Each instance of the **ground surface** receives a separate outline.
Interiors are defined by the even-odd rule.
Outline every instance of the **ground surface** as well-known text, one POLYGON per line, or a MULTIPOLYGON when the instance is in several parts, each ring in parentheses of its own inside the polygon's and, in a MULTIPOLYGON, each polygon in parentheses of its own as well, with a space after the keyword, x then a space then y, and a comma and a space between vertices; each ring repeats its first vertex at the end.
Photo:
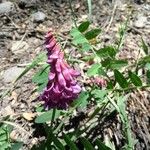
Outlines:
MULTIPOLYGON (((0 94, 4 93, 7 89, 11 89, 13 85, 14 80, 21 72, 35 57, 39 53, 44 50, 43 45, 42 45, 45 33, 51 28, 56 32, 61 34, 65 41, 69 31, 73 23, 71 13, 68 2, 64 0, 46 0, 30 0, 32 1, 24 0, 12 0, 11 7, 12 10, 3 14, 0 9, 0 63, 1 61, 0 70, 0 94), (41 13, 35 14, 38 10, 41 13)), ((119 26, 127 17, 130 11, 132 10, 132 15, 131 15, 128 27, 128 31, 125 42, 125 46, 120 53, 120 57, 127 58, 132 61, 136 56, 137 58, 140 47, 141 35, 150 47, 150 1, 130 0, 131 1, 120 0, 113 1, 105 0, 93 0, 93 16, 92 16, 94 25, 102 28, 103 32, 101 38, 102 44, 105 45, 113 42, 117 35, 117 31, 119 26)), ((24 149, 29 149, 42 137, 34 136, 33 134, 36 129, 33 125, 32 117, 34 117, 35 107, 39 102, 33 100, 37 97, 38 93, 33 93, 35 86, 31 81, 31 77, 36 70, 32 70, 17 83, 11 94, 7 96, 0 101, 0 116, 2 117, 10 115, 15 124, 20 127, 13 130, 10 137, 15 140, 19 138, 21 140, 25 143, 24 149)), ((149 91, 141 91, 137 93, 134 93, 130 96, 128 110, 133 132, 135 138, 139 140, 135 148, 137 150, 146 150, 150 149, 150 134, 149 121, 150 117, 149 100, 149 91)), ((87 18, 87 6, 86 1, 77 0, 72 2, 75 9, 76 14, 81 21, 87 18)), ((103 125, 103 130, 106 131, 107 135, 116 140, 120 139, 119 126, 115 128, 113 123, 108 122, 107 129, 103 125)), ((118 147, 122 145, 118 141, 118 147)), ((5 2, 4 0, 0 5, 5 2)))

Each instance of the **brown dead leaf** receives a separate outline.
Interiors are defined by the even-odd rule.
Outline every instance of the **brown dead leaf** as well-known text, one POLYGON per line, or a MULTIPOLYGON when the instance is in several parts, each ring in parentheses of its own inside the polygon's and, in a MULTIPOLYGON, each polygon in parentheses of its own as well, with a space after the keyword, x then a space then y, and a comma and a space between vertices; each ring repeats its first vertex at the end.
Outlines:
POLYGON ((16 101, 17 101, 18 97, 18 95, 14 90, 11 95, 11 98, 16 101))
POLYGON ((23 113, 23 116, 26 120, 31 121, 33 120, 36 114, 31 112, 27 113, 23 113))

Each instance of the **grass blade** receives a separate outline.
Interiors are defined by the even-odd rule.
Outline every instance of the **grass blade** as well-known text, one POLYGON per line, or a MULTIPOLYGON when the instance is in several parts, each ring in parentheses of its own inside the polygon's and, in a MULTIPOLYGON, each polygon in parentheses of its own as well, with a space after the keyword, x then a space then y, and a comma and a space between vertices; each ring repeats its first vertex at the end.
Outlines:
POLYGON ((42 53, 40 54, 34 59, 30 65, 26 67, 24 71, 19 75, 15 81, 16 82, 17 81, 22 77, 30 70, 36 66, 41 62, 45 61, 45 57, 46 59, 45 55, 46 57, 45 53, 42 53))

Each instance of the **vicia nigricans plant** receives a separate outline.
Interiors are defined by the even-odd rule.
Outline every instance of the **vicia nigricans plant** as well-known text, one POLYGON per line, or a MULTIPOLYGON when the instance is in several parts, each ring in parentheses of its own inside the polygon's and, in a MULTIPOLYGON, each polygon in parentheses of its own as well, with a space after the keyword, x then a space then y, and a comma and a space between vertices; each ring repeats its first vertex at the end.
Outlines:
POLYGON ((65 60, 64 59, 64 54, 61 50, 61 48, 59 44, 56 41, 54 37, 51 32, 47 32, 49 33, 46 36, 46 41, 45 41, 47 52, 48 59, 47 63, 50 64, 51 68, 49 74, 49 78, 47 86, 44 90, 40 97, 40 99, 44 101, 45 103, 45 108, 49 109, 51 108, 66 109, 73 100, 77 98, 81 90, 81 87, 78 85, 76 80, 75 79, 76 77, 80 75, 80 73, 69 66, 65 60))

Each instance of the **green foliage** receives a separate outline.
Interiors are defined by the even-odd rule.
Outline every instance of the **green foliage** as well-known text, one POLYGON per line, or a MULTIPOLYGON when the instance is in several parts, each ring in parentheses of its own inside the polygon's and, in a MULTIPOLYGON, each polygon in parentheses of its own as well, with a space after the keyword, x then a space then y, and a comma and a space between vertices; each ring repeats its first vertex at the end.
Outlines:
POLYGON ((84 145, 85 149, 86 150, 94 150, 95 148, 93 146, 86 138, 82 137, 80 139, 82 144, 84 145))
POLYGON ((123 123, 124 128, 123 128, 125 133, 127 144, 126 142, 125 149, 128 150, 133 150, 134 148, 134 141, 133 141, 131 129, 127 114, 125 108, 126 108, 125 101, 125 97, 119 97, 117 102, 119 103, 117 103, 118 107, 118 111, 123 123))
POLYGON ((22 142, 18 142, 12 141, 14 142, 11 141, 10 136, 9 136, 12 130, 12 126, 1 123, 0 124, 0 150, 10 150, 8 149, 15 150, 20 150, 18 149, 22 148, 23 144, 22 142))
POLYGON ((86 30, 89 28, 89 24, 90 24, 87 20, 85 23, 84 21, 81 25, 80 24, 78 28, 73 28, 70 32, 70 34, 73 38, 72 43, 77 46, 81 48, 83 51, 87 51, 91 49, 91 47, 92 49, 91 44, 89 40, 91 40, 95 38, 100 34, 101 30, 99 29, 92 29, 89 31, 86 30))
POLYGON ((70 148, 70 149, 74 150, 78 150, 77 146, 76 145, 73 141, 71 141, 70 137, 66 134, 64 134, 63 137, 66 143, 70 148))
POLYGON ((128 62, 125 60, 114 60, 110 61, 110 63, 109 68, 114 69, 119 69, 128 65, 128 62))
POLYGON ((116 54, 117 53, 115 48, 110 46, 105 46, 107 47, 102 48, 97 51, 97 55, 102 58, 106 58, 104 57, 108 58, 106 57, 114 58, 116 54))
POLYGON ((77 46, 77 45, 80 46, 81 46, 82 50, 85 51, 89 50, 91 47, 90 43, 88 41, 84 36, 85 35, 81 35, 83 34, 76 28, 73 28, 70 33, 71 34, 73 38, 73 42, 72 43, 77 46))
POLYGON ((126 66, 128 63, 126 60, 118 60, 114 59, 112 60, 108 58, 106 59, 105 60, 101 62, 103 67, 107 68, 108 69, 119 69, 126 66))
POLYGON ((129 77, 132 83, 136 86, 142 86, 142 82, 140 78, 135 74, 130 71, 128 72, 129 76, 129 77))
MULTIPOLYGON (((36 118, 35 121, 37 123, 44 123, 52 120, 52 118, 53 110, 51 110, 46 112, 45 112, 36 118)), ((57 110, 55 114, 55 116, 54 120, 58 118, 60 115, 61 111, 59 110, 57 110)))
POLYGON ((56 136, 51 132, 50 133, 50 138, 51 136, 53 143, 54 141, 54 145, 60 150, 65 150, 65 147, 64 146, 56 136))
POLYGON ((3 124, 1 124, 0 127, 0 149, 2 150, 9 149, 11 145, 9 137, 9 131, 7 126, 3 124))
POLYGON ((148 54, 148 47, 144 40, 143 39, 144 38, 140 38, 142 39, 142 44, 143 51, 144 51, 147 56, 148 54))
POLYGON ((106 90, 94 89, 91 93, 96 100, 98 101, 103 100, 106 95, 107 95, 108 91, 106 90))
POLYGON ((121 86, 119 87, 126 88, 128 87, 128 83, 126 79, 125 78, 122 73, 121 74, 118 70, 114 70, 114 74, 116 82, 119 82, 117 83, 121 86))
POLYGON ((44 86, 45 88, 48 82, 48 77, 49 69, 50 71, 49 65, 44 65, 41 70, 40 70, 33 76, 32 81, 38 85, 38 89, 37 89, 40 93, 44 88, 44 86))
MULTIPOLYGON (((86 21, 72 29, 70 33, 72 37, 72 44, 78 49, 82 50, 81 56, 82 60, 86 62, 92 59, 92 64, 89 69, 85 70, 86 68, 82 70, 85 71, 85 79, 90 77, 94 78, 96 76, 107 78, 107 87, 99 87, 95 84, 94 86, 89 85, 88 88, 85 86, 79 96, 78 99, 74 100, 70 107, 65 112, 58 110, 55 111, 51 110, 44 112, 35 119, 35 123, 42 123, 46 126, 51 121, 51 126, 46 129, 47 136, 45 141, 37 148, 46 150, 51 149, 56 149, 65 150, 66 147, 72 150, 79 150, 78 143, 82 144, 85 150, 94 150, 97 145, 98 149, 107 150, 114 149, 111 145, 109 149, 108 144, 102 142, 97 138, 93 141, 87 137, 84 137, 84 133, 87 132, 87 127, 92 125, 87 123, 96 117, 94 116, 104 117, 110 113, 113 105, 115 112, 118 112, 121 121, 123 125, 122 133, 125 138, 126 142, 124 148, 127 150, 134 150, 134 141, 132 137, 129 120, 126 111, 125 97, 126 91, 130 92, 130 90, 141 88, 145 85, 140 77, 136 73, 132 73, 135 69, 137 73, 139 68, 145 67, 146 71, 147 78, 147 82, 150 83, 150 57, 148 54, 148 47, 142 38, 142 47, 146 55, 146 56, 141 58, 129 67, 127 60, 119 59, 118 54, 119 50, 122 48, 126 31, 127 25, 127 21, 120 27, 119 32, 119 38, 116 42, 111 45, 100 48, 95 44, 99 43, 96 38, 101 32, 101 30, 97 28, 90 28, 90 21, 86 21), (75 131, 70 131, 66 133, 65 126, 67 121, 73 117, 74 111, 78 108, 87 108, 91 105, 94 109, 92 113, 87 117, 84 126, 79 125, 78 128, 74 128, 75 131), (107 110, 107 113, 104 111, 107 110)), ((41 91, 46 85, 48 81, 48 74, 50 69, 48 65, 44 65, 34 76, 31 80, 38 85, 38 91, 41 91)), ((45 59, 46 54, 42 54, 35 59, 24 71, 17 79, 18 80, 30 70, 36 66, 45 59)), ((7 141, 6 136, 2 136, 0 141, 7 141)), ((37 112, 42 112, 43 107, 36 108, 37 112)), ((19 147, 20 144, 17 143, 14 147, 19 147)), ((92 9, 90 5, 91 1, 88 1, 90 9, 92 9)), ((106 142, 110 143, 110 141, 109 140, 106 142)), ((12 145, 8 145, 9 148, 12 145)))
POLYGON ((79 31, 82 32, 86 31, 88 28, 90 24, 90 22, 88 21, 84 21, 86 22, 81 23, 78 28, 79 31))
POLYGON ((86 106, 88 103, 89 93, 85 91, 84 91, 82 92, 81 92, 78 99, 74 101, 72 105, 75 107, 86 107, 86 106))
POLYGON ((45 62, 46 60, 46 54, 44 53, 39 54, 33 61, 32 61, 30 65, 26 67, 24 71, 19 75, 15 81, 16 82, 17 81, 29 71, 34 68, 41 62, 45 62))
POLYGON ((150 56, 148 55, 144 57, 139 60, 138 65, 143 65, 144 66, 148 63, 150 63, 150 56))
POLYGON ((11 147, 11 150, 20 150, 23 146, 23 142, 15 142, 17 143, 13 143, 11 147))
POLYGON ((150 83, 150 70, 147 70, 146 75, 147 77, 147 81, 149 85, 150 83))
POLYGON ((95 142, 98 147, 99 150, 112 150, 108 147, 98 139, 96 139, 95 142))
POLYGON ((89 40, 96 38, 101 32, 101 29, 93 29, 85 33, 85 37, 88 41, 89 40))
POLYGON ((87 74, 89 76, 93 76, 99 73, 99 68, 101 67, 100 64, 94 64, 91 66, 92 67, 88 69, 87 74))

